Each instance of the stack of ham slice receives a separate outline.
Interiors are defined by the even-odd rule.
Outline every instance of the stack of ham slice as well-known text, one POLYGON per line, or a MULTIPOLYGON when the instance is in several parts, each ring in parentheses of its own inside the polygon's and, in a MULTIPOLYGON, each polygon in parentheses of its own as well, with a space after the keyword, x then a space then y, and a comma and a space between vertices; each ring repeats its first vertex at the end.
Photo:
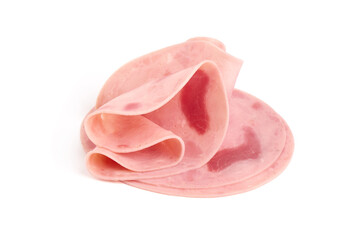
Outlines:
POLYGON ((224 45, 215 39, 207 38, 194 38, 183 43, 165 48, 138 58, 126 64, 116 71, 107 81, 100 92, 95 106, 84 119, 81 131, 81 139, 86 155, 87 166, 90 173, 97 178, 110 181, 119 181, 140 188, 164 194, 193 197, 215 197, 235 194, 251 190, 271 180, 283 171, 290 159, 294 148, 293 138, 289 128, 282 118, 261 100, 234 88, 235 82, 243 61, 226 53, 224 45))

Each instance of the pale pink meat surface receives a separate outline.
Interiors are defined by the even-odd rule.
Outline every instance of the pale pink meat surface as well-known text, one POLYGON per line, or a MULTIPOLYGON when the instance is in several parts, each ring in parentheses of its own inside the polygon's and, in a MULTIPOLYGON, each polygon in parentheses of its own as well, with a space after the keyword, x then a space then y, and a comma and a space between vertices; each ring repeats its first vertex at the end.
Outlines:
POLYGON ((81 139, 86 155, 87 167, 92 175, 102 180, 121 181, 133 186, 165 194, 194 197, 212 197, 229 195, 247 191, 268 182, 282 171, 290 160, 293 149, 293 140, 291 132, 283 119, 262 101, 244 92, 233 89, 242 61, 226 53, 224 44, 213 38, 193 38, 193 39, 146 55, 133 60, 116 71, 105 84, 98 97, 96 106, 86 115, 81 128, 81 139))

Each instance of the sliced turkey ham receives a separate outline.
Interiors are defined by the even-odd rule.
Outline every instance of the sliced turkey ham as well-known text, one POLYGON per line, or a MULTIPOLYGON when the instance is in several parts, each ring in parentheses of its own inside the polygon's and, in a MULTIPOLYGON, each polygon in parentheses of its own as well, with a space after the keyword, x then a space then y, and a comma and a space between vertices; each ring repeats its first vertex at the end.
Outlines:
POLYGON ((120 181, 133 186, 165 194, 194 197, 212 197, 229 195, 247 191, 268 182, 282 171, 290 160, 294 145, 290 130, 282 118, 263 102, 244 92, 233 89, 242 61, 226 53, 224 44, 214 39, 208 38, 194 38, 183 43, 162 49, 133 60, 116 71, 104 85, 98 97, 96 105, 85 118, 81 130, 81 138, 84 149, 87 153, 86 159, 89 172, 101 180, 120 181))

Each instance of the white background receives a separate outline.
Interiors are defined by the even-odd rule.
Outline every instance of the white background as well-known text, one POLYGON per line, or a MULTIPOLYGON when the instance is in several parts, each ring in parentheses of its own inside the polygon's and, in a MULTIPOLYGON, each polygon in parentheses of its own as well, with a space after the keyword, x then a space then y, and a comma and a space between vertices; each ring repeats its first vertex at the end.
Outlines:
POLYGON ((0 239, 331 239, 360 239, 359 187, 360 183, 360 106, 359 88, 360 74, 360 10, 355 1, 273 1, 97 1, 0 1, 0 98, 1 102, 0 135, 1 156, 0 169, 0 239), (96 180, 87 173, 79 138, 79 128, 83 117, 94 103, 98 91, 109 76, 121 65, 138 56, 188 39, 197 36, 208 36, 224 41, 227 51, 245 61, 236 86, 267 102, 288 122, 294 134, 296 146, 292 162, 283 174, 269 184, 248 193, 223 198, 197 199, 167 196, 141 190, 124 185, 96 180))

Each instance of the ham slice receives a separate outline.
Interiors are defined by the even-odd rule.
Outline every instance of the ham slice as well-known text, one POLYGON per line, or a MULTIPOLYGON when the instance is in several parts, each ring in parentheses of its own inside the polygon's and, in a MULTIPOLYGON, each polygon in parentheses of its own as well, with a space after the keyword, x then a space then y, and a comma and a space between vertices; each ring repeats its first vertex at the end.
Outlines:
POLYGON ((85 118, 81 130, 81 139, 86 155, 87 166, 91 174, 99 179, 111 181, 120 181, 136 187, 165 194, 194 197, 213 197, 229 195, 244 192, 268 182, 282 171, 290 160, 294 146, 292 134, 283 119, 262 101, 242 91, 233 89, 242 61, 226 53, 224 44, 212 38, 194 38, 183 43, 162 49, 133 60, 116 71, 104 85, 98 97, 96 105, 85 118))

